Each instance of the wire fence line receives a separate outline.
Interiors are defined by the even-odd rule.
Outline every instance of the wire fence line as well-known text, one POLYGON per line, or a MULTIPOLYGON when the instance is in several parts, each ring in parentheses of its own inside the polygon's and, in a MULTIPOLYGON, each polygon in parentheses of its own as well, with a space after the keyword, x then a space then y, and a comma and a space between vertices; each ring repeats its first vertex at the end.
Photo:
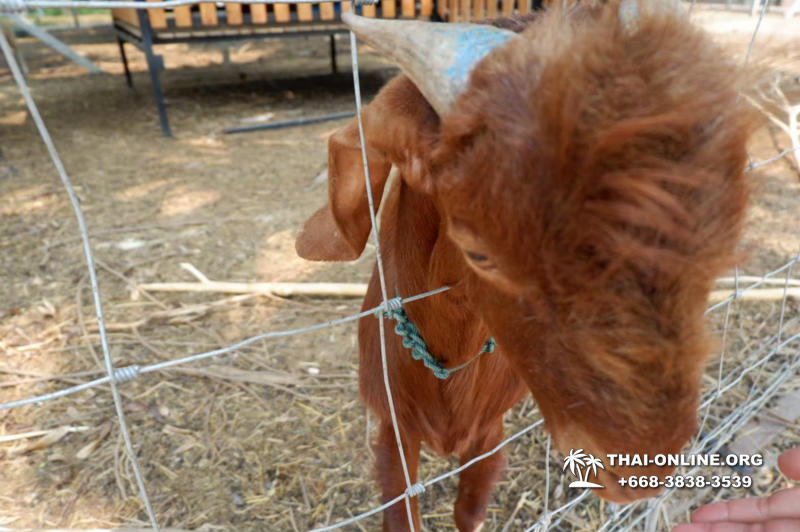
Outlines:
MULTIPOLYGON (((188 356, 144 366, 133 365, 117 369, 110 375, 54 392, 26 398, 10 402, 0 403, 0 410, 8 409, 31 404, 41 403, 76 393, 112 382, 119 383, 134 379, 140 375, 194 362, 232 352, 259 341, 278 338, 320 330, 324 328, 358 320, 364 317, 382 312, 387 308, 386 303, 356 314, 300 328, 265 333, 251 337, 225 347, 188 356)), ((388 307, 398 304, 404 304, 445 292, 450 287, 442 287, 431 291, 405 298, 396 297, 389 301, 388 307)))
MULTIPOLYGON (((544 420, 540 419, 515 433, 501 442, 496 446, 490 450, 466 462, 459 467, 424 482, 419 482, 408 487, 404 493, 387 502, 380 506, 329 526, 312 529, 310 532, 325 532, 337 529, 365 518, 392 506, 403 500, 407 501, 412 497, 422 494, 426 488, 437 483, 454 476, 476 463, 497 453, 507 445, 543 424, 544 420)), ((413 531, 413 521, 409 521, 410 527, 413 531)))
MULTIPOLYGON (((80 204, 62 161, 35 103, 13 52, 5 36, 4 32, 0 31, 0 47, 35 124, 45 145, 68 196, 78 224, 84 255, 88 270, 92 295, 98 323, 99 336, 107 375, 113 377, 115 371, 111 355, 104 323, 104 317, 93 254, 85 221, 80 204)), ((109 382, 120 430, 142 500, 153 528, 159 528, 133 448, 120 397, 115 381, 111 378, 109 382)))
POLYGON ((767 165, 782 159, 790 154, 800 151, 800 146, 797 147, 784 149, 776 155, 763 161, 752 163, 748 165, 748 170, 753 170, 767 165))
MULTIPOLYGON (((269 332, 251 337, 225 347, 144 366, 133 365, 115 369, 113 374, 50 393, 25 398, 0 404, 0 411, 31 404, 38 404, 107 384, 112 381, 120 383, 135 379, 142 374, 158 371, 181 365, 192 363, 232 352, 259 341, 301 334, 354 321, 383 311, 396 305, 403 305, 447 291, 449 287, 445 286, 440 288, 404 298, 399 296, 373 308, 355 314, 300 328, 269 332)), ((782 281, 788 290, 791 280, 790 275, 792 268, 800 259, 799 255, 782 266, 765 274, 746 287, 733 290, 731 295, 707 309, 707 314, 740 298, 751 291, 767 284, 780 273, 786 272, 786 279, 782 281)), ((702 402, 701 407, 710 405, 712 400, 739 383, 747 372, 766 362, 768 358, 761 358, 733 381, 730 375, 719 383, 725 387, 718 389, 714 397, 702 402)), ((785 307, 786 299, 782 299, 782 306, 785 307)), ((780 332, 772 338, 779 338, 780 332)))
MULTIPOLYGON (((768 360, 785 348, 796 343, 796 351, 791 359, 784 362, 776 373, 776 378, 756 397, 747 397, 751 400, 742 401, 742 406, 736 409, 703 438, 698 437, 690 448, 688 454, 695 454, 712 449, 717 450, 726 439, 721 437, 724 432, 731 436, 753 417, 775 394, 781 385, 791 378, 796 377, 800 369, 800 332, 777 345, 765 356, 763 360, 768 360), (713 442, 717 442, 712 448, 708 445, 713 442)), ((658 508, 668 499, 681 491, 675 487, 663 492, 653 499, 648 501, 639 502, 629 505, 612 516, 598 532, 607 531, 609 526, 620 524, 621 519, 631 518, 631 514, 646 505, 653 509, 658 508)), ((649 515, 649 512, 641 512, 623 529, 613 529, 622 532, 631 530, 649 515)), ((763 363, 760 361, 743 369, 737 378, 740 379, 763 363)), ((703 406, 718 398, 720 394, 715 393, 705 399, 703 406)), ((681 474, 689 476, 696 474, 700 468, 694 467, 681 474)))
MULTIPOLYGON (((710 431, 702 436, 702 429, 688 452, 694 454, 713 448, 717 450, 724 441, 723 432, 729 437, 737 433, 777 392, 782 385, 800 373, 800 331, 783 340, 785 310, 792 269, 800 258, 799 253, 795 258, 765 276, 758 284, 762 284, 769 277, 785 271, 784 288, 777 333, 767 340, 761 348, 742 361, 743 368, 736 374, 731 373, 724 378, 720 376, 716 389, 706 394, 700 406, 707 411, 718 398, 741 382, 751 372, 762 367, 777 355, 783 352, 787 357, 775 372, 776 377, 762 389, 757 389, 755 378, 745 398, 740 401, 741 405, 724 418, 710 431), (788 348, 794 344, 796 351, 792 352, 788 348)), ((598 532, 607 530, 609 526, 618 524, 644 505, 649 511, 640 512, 621 532, 629 531, 653 514, 658 516, 663 504, 679 490, 672 488, 663 492, 652 500, 631 505, 614 514, 598 532)), ((722 302, 727 303, 724 329, 727 329, 731 301, 722 302)), ((700 467, 693 467, 684 474, 693 475, 699 471, 700 467)), ((753 286, 741 291, 737 290, 736 297, 753 286)), ((719 309, 720 305, 708 310, 719 309)))
MULTIPOLYGON (((378 319, 384 384, 389 401, 395 435, 406 482, 406 490, 388 502, 345 520, 313 530, 319 532, 338 529, 380 512, 402 501, 406 504, 410 530, 415 530, 409 501, 425 492, 426 488, 454 476, 474 464, 498 452, 509 444, 543 425, 543 420, 539 419, 501 442, 494 448, 452 470, 423 482, 411 483, 394 410, 386 360, 386 338, 382 312, 399 305, 435 295, 449 289, 445 287, 404 298, 389 298, 383 271, 378 224, 375 216, 361 114, 362 106, 358 75, 358 61, 355 35, 350 33, 355 104, 361 142, 368 200, 375 243, 383 304, 359 313, 301 328, 264 333, 226 347, 145 366, 114 368, 103 317, 102 300, 97 281, 95 263, 82 210, 67 173, 16 62, 4 35, 0 32, 0 46, 69 198, 77 220, 92 291, 106 373, 105 377, 52 393, 0 404, 0 410, 49 401, 101 385, 110 385, 120 430, 142 500, 153 530, 159 528, 136 457, 116 385, 140 375, 229 353, 257 341, 305 333, 375 315, 378 319)), ((711 443, 724 444, 723 432, 733 435, 765 405, 787 381, 800 371, 800 332, 793 333, 784 339, 785 313, 793 267, 800 259, 799 254, 782 266, 765 274, 744 288, 740 287, 740 276, 736 270, 732 294, 707 309, 707 315, 725 307, 723 337, 727 332, 730 307, 745 294, 766 284, 775 284, 778 275, 785 274, 778 331, 746 358, 740 370, 723 375, 725 356, 721 357, 716 388, 704 394, 700 407, 709 410, 721 396, 739 384, 749 375, 781 355, 785 357, 772 380, 760 388, 756 388, 756 379, 751 385, 745 401, 715 425, 709 432, 694 441, 690 453, 705 450, 711 443)), ((640 502, 616 509, 599 529, 629 531, 645 520, 655 524, 662 514, 663 503, 678 491, 673 488, 646 502, 640 502)), ((143 3, 135 2, 36 0, 0 0, 0 11, 44 7, 114 7, 163 8, 198 3, 191 0, 169 0, 143 3)), ((526 532, 542 531, 559 525, 579 503, 589 497, 589 490, 550 510, 546 499, 540 517, 526 532)), ((748 169, 752 170, 777 161, 798 149, 784 149, 774 157, 750 164, 748 169)), ((318 0, 256 0, 248 3, 310 3, 318 0)), ((748 59, 766 9, 766 2, 755 27, 748 51, 748 59)), ((550 476, 547 469, 545 495, 550 494, 550 476)), ((224 0, 220 3, 244 3, 246 0, 224 0)), ((550 443, 548 438, 546 454, 549 465, 550 443)), ((357 1, 356 4, 370 4, 374 1, 357 1)))

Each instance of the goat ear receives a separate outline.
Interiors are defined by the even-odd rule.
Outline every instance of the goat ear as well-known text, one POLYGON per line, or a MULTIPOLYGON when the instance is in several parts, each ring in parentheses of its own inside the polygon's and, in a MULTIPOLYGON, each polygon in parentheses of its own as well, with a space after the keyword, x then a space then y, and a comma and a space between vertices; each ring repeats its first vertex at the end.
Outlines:
MULTIPOLYGON (((412 82, 403 75, 391 81, 362 112, 372 196, 377 210, 392 164, 397 164, 406 183, 419 190, 427 190, 427 162, 421 157, 430 150, 438 130, 438 117, 412 82)), ((329 165, 328 170, 329 202, 308 220, 296 241, 296 250, 301 257, 311 260, 334 261, 356 260, 362 252, 371 229, 371 224, 357 119, 352 119, 345 128, 333 134, 329 141, 329 165)))
MULTIPOLYGON (((357 120, 353 119, 345 128, 334 133, 329 140, 329 165, 328 170, 329 202, 308 219, 295 243, 297 254, 308 260, 331 261, 345 261, 357 259, 363 250, 371 229, 371 224, 357 120)), ((367 153, 372 194, 377 209, 392 164, 386 154, 372 147, 368 139, 367 153)), ((363 112, 368 112, 369 106, 363 112)))

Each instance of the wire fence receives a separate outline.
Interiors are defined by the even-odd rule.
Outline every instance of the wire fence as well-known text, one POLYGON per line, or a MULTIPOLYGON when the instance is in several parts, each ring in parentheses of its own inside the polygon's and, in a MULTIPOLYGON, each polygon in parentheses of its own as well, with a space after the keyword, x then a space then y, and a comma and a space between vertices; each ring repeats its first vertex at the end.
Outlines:
MULTIPOLYGON (((710 319, 718 318, 722 340, 720 358, 710 389, 703 395, 701 407, 702 428, 688 453, 717 452, 777 394, 788 381, 800 375, 800 330, 797 319, 788 319, 787 308, 791 296, 797 296, 799 283, 791 276, 800 258, 799 253, 780 267, 759 277, 743 276, 736 271, 733 278, 720 280, 734 286, 706 311, 710 319), (731 346, 731 312, 751 292, 765 286, 779 286, 774 303, 778 307, 774 333, 752 349, 731 346), (732 408, 720 408, 720 398, 740 388, 743 383, 750 383, 745 398, 737 397, 732 408), (735 363, 726 362, 726 355, 736 349, 735 363)), ((448 472, 413 484, 406 464, 392 398, 386 359, 386 339, 383 313, 406 303, 444 292, 446 287, 404 298, 389 298, 384 276, 378 224, 376 219, 361 117, 362 110, 356 37, 350 34, 354 95, 380 283, 383 304, 359 313, 301 328, 264 333, 226 347, 145 366, 114 367, 108 340, 93 253, 82 209, 71 182, 4 34, 0 31, 0 47, 67 194, 77 220, 95 308, 106 376, 55 392, 0 404, 2 410, 54 400, 95 387, 109 385, 118 423, 141 499, 152 528, 158 530, 160 525, 150 500, 145 479, 133 448, 118 385, 145 374, 233 352, 255 342, 305 333, 354 321, 373 315, 378 319, 384 384, 388 397, 396 441, 406 484, 406 491, 384 504, 340 522, 313 529, 319 532, 341 528, 380 512, 402 501, 406 506, 410 530, 414 530, 410 500, 423 495, 428 487, 454 476, 536 429, 542 430, 543 420, 539 419, 510 436, 491 450, 448 472)), ((701 491, 692 495, 673 487, 652 499, 621 507, 607 505, 600 531, 665 530, 693 504, 708 494, 701 491)), ((150 9, 192 4, 194 0, 169 0, 148 2, 36 0, 0 0, 0 13, 43 7, 131 7, 150 9)), ((557 507, 549 508, 549 494, 554 491, 547 468, 544 505, 538 520, 526 527, 526 531, 561 530, 570 523, 570 514, 590 497, 588 489, 557 507)), ((750 163, 749 171, 775 162, 795 152, 795 148, 783 150, 773 157, 750 163)), ((765 2, 756 21, 747 55, 748 60, 769 2, 765 2)), ((303 3, 317 0, 247 0, 247 3, 303 3)), ((550 441, 548 437, 545 448, 546 464, 550 464, 550 441)), ((217 3, 240 3, 246 0, 224 0, 217 3)), ((675 473, 694 474, 696 468, 675 473)), ((372 4, 373 0, 365 0, 356 4, 372 4)))

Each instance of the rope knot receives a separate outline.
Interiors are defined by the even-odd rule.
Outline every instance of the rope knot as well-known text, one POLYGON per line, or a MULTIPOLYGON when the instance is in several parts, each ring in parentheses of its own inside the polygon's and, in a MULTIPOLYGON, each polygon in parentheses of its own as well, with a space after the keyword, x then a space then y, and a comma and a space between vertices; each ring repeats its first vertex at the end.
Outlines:
POLYGON ((493 337, 489 337, 485 343, 483 347, 482 351, 486 353, 493 353, 495 349, 496 345, 496 341, 493 337))
POLYGON ((451 371, 447 368, 441 367, 439 364, 434 367, 429 367, 432 371, 434 375, 438 378, 442 380, 447 379, 450 375, 451 371))
POLYGON ((445 380, 454 372, 463 369, 484 353, 491 353, 495 351, 496 343, 494 337, 489 337, 482 347, 481 351, 476 356, 453 368, 445 368, 429 350, 427 345, 420 332, 405 312, 402 298, 398 296, 386 301, 382 309, 376 310, 376 316, 394 319, 397 322, 394 329, 395 333, 402 338, 403 347, 410 350, 413 359, 422 362, 438 379, 445 380))
POLYGON ((407 488, 406 493, 408 496, 413 497, 420 495, 425 492, 426 489, 423 483, 418 482, 412 485, 407 488))
POLYGON ((112 380, 116 383, 120 383, 128 381, 133 379, 139 376, 141 367, 138 365, 132 365, 121 368, 116 369, 113 374, 112 380))
POLYGON ((26 4, 25 0, 0 0, 0 13, 9 13, 22 12, 26 11, 26 4))

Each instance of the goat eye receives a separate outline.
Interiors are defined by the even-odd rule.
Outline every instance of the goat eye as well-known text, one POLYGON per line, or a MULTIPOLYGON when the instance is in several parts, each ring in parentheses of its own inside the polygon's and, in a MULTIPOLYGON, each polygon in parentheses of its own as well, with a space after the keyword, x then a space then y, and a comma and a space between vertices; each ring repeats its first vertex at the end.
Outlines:
POLYGON ((470 260, 476 263, 484 263, 488 261, 488 257, 482 254, 472 251, 465 251, 465 253, 470 260))

